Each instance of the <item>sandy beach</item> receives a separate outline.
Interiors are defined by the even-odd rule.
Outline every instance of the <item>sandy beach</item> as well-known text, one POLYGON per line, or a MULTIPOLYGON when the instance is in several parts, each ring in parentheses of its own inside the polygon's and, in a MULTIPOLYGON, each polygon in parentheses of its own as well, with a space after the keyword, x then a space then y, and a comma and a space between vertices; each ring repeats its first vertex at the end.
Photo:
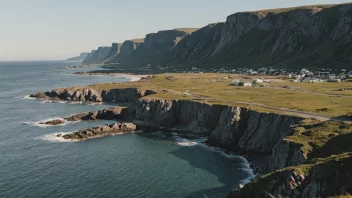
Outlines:
POLYGON ((72 74, 79 75, 86 75, 103 76, 113 76, 129 78, 131 82, 132 81, 138 81, 143 78, 147 77, 149 75, 137 75, 126 73, 97 73, 81 72, 75 72, 72 74))

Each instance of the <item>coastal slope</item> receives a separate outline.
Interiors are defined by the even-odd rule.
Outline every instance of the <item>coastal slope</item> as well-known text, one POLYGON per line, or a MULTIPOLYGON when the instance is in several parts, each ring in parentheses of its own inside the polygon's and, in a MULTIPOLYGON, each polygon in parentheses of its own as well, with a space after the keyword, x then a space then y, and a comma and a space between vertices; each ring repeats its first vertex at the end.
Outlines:
POLYGON ((202 68, 232 68, 245 67, 258 68, 263 67, 292 68, 304 67, 315 68, 331 67, 336 68, 351 68, 352 62, 351 54, 352 50, 351 28, 352 22, 352 3, 334 5, 317 5, 249 12, 241 12, 228 16, 225 22, 210 24, 198 30, 194 29, 191 33, 175 29, 147 35, 144 43, 136 47, 130 58, 123 60, 115 59, 109 63, 120 63, 115 67, 128 67, 163 66, 172 66, 178 68, 189 68, 193 67, 202 68))
POLYGON ((67 61, 78 62, 83 62, 83 60, 87 57, 89 53, 87 52, 82 52, 79 56, 73 57, 72 58, 68 58, 67 61))

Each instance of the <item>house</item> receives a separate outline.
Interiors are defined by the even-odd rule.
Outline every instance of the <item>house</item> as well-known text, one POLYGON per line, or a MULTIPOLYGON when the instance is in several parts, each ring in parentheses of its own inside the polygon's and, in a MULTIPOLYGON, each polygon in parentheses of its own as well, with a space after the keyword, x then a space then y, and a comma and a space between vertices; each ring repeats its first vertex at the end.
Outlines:
POLYGON ((263 83, 264 81, 263 80, 258 78, 259 79, 254 79, 254 82, 259 83, 263 83))
POLYGON ((231 83, 231 85, 235 86, 239 86, 240 81, 236 80, 233 80, 231 83))
POLYGON ((305 78, 304 81, 305 82, 312 83, 316 83, 321 81, 317 78, 307 77, 309 78, 305 78))
POLYGON ((250 82, 246 82, 235 80, 234 79, 231 83, 231 85, 236 86, 252 86, 252 83, 250 82))
POLYGON ((339 79, 328 79, 327 82, 341 82, 341 80, 339 79))

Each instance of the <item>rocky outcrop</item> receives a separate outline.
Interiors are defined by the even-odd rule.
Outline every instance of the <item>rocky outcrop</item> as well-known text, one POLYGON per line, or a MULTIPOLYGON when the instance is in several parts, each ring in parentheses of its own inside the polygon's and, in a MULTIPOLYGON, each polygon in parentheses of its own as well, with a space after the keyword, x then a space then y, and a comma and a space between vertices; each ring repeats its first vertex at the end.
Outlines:
POLYGON ((68 60, 66 61, 79 62, 83 62, 83 60, 87 57, 89 53, 88 52, 84 52, 82 53, 78 56, 66 59, 68 60))
POLYGON ((134 102, 142 97, 157 93, 150 90, 142 91, 138 89, 134 88, 116 89, 101 90, 97 90, 90 88, 74 89, 58 88, 60 89, 55 89, 49 92, 44 92, 46 93, 40 92, 35 94, 31 94, 30 97, 37 98, 45 98, 53 100, 77 101, 84 102, 82 103, 91 102, 134 102))
POLYGON ((100 47, 96 50, 93 50, 86 58, 85 60, 84 58, 83 64, 89 64, 98 63, 107 56, 110 51, 110 48, 112 47, 100 47))
POLYGON ((109 135, 120 134, 130 133, 135 131, 137 126, 132 123, 116 123, 114 124, 109 124, 100 126, 78 131, 73 133, 61 136, 65 139, 78 140, 84 140, 90 138, 105 136, 109 135))
POLYGON ((307 159, 307 155, 303 149, 303 145, 301 145, 291 141, 283 139, 276 144, 272 151, 272 155, 269 167, 270 172, 291 166, 296 166, 304 163, 307 159))
POLYGON ((122 118, 121 113, 124 108, 122 107, 114 107, 112 108, 101 110, 94 112, 88 112, 80 114, 69 116, 71 117, 65 117, 64 120, 71 121, 91 120, 95 120, 99 119, 106 120, 114 120, 123 119, 123 116, 122 118))
POLYGON ((181 128, 188 131, 197 132, 209 136, 209 144, 215 145, 227 148, 238 149, 242 151, 270 154, 275 145, 284 137, 291 135, 295 132, 290 126, 298 123, 303 118, 267 113, 262 113, 245 108, 227 106, 223 105, 213 105, 183 100, 143 100, 137 102, 125 110, 124 119, 134 119, 152 123, 169 128, 181 128))
POLYGON ((65 123, 65 120, 60 119, 56 119, 54 120, 50 120, 45 122, 41 122, 38 124, 43 125, 49 125, 53 126, 60 125, 65 123))
POLYGON ((345 195, 347 198, 352 192, 352 173, 350 167, 352 164, 352 158, 351 154, 344 154, 312 165, 303 165, 285 169, 270 174, 262 177, 256 181, 245 185, 240 191, 235 190, 229 194, 228 198, 261 197, 300 197, 304 198, 319 197, 341 197, 345 195))

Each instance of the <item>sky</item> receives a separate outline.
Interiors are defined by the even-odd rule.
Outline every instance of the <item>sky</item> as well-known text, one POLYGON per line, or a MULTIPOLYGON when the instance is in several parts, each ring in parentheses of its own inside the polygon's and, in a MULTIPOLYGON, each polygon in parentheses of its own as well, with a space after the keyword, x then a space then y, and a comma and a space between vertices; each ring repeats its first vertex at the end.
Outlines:
POLYGON ((0 0, 0 61, 19 60, 61 60, 75 56, 82 52, 88 52, 100 46, 109 46, 114 42, 122 42, 129 39, 145 37, 146 34, 163 30, 185 27, 202 27, 210 23, 225 21, 228 15, 242 11, 251 11, 270 8, 276 8, 318 4, 331 4, 349 2, 342 0, 179 0, 175 1, 167 0, 0 0))

